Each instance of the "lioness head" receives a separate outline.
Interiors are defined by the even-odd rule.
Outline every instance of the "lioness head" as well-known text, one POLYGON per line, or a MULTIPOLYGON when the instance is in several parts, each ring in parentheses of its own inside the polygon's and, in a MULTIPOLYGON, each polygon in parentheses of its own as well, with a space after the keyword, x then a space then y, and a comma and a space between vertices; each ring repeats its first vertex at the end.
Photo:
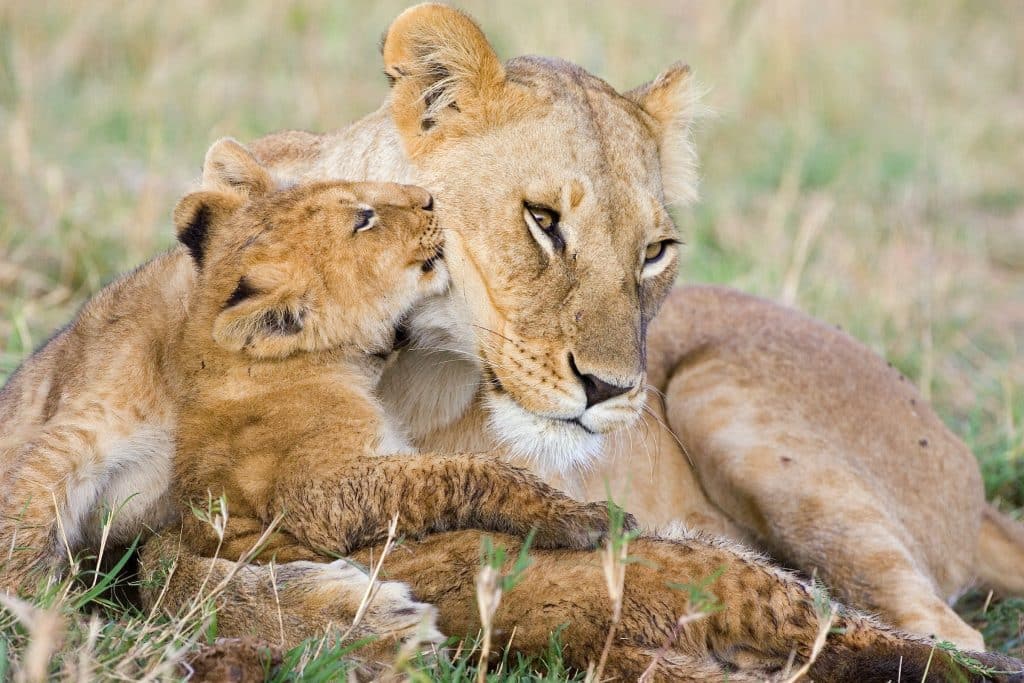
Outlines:
POLYGON ((502 64, 477 25, 461 11, 426 3, 403 12, 388 29, 383 45, 384 68, 392 84, 390 108, 406 153, 424 184, 436 191, 438 215, 446 229, 456 314, 435 317, 466 328, 452 336, 474 340, 476 348, 463 350, 480 358, 485 401, 491 413, 490 428, 516 452, 562 468, 586 461, 598 449, 601 434, 635 421, 644 401, 646 328, 674 281, 677 270, 677 230, 665 206, 695 199, 695 155, 689 135, 696 98, 688 67, 676 64, 650 83, 623 94, 581 68, 556 59, 521 57, 502 64))
POLYGON ((178 239, 187 247, 199 269, 199 303, 194 313, 200 320, 212 320, 212 337, 221 348, 259 358, 281 358, 296 352, 352 347, 364 353, 389 351, 398 319, 422 297, 442 292, 447 285, 447 274, 442 255, 442 233, 435 221, 431 194, 419 187, 386 183, 322 182, 277 188, 272 177, 243 146, 227 138, 211 146, 204 165, 203 191, 189 194, 180 201, 173 213, 178 239))

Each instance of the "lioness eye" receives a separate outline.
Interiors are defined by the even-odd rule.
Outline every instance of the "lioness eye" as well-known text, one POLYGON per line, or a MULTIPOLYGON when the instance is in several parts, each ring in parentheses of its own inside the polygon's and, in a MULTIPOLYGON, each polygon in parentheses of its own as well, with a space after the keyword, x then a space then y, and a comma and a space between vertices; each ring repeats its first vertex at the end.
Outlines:
POLYGON ((667 246, 666 241, 660 241, 654 243, 648 244, 645 251, 645 264, 650 264, 655 262, 664 256, 667 246))
POLYGON ((353 232, 358 233, 372 228, 376 223, 376 215, 373 209, 366 208, 359 210, 356 214, 353 232))
POLYGON ((524 203, 524 217, 528 226, 534 234, 538 232, 544 235, 550 242, 551 247, 556 251, 563 251, 565 247, 565 242, 559 226, 560 215, 557 211, 543 206, 524 203))
POLYGON ((672 246, 680 242, 675 239, 668 239, 650 243, 646 247, 644 252, 643 277, 650 277, 662 271, 662 263, 668 261, 667 256, 670 252, 672 246))
POLYGON ((654 242, 647 245, 644 256, 645 261, 645 265, 656 263, 664 257, 669 252, 669 248, 673 245, 681 243, 676 239, 668 239, 654 242))

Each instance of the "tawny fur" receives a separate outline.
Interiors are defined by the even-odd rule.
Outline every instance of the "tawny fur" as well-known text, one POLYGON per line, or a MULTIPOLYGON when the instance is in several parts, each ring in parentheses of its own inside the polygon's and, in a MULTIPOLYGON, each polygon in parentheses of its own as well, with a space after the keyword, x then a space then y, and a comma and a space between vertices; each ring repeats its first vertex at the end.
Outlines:
POLYGON ((337 555, 383 538, 393 515, 403 536, 470 526, 525 535, 533 529, 542 547, 593 547, 607 528, 607 506, 575 501, 494 456, 413 454, 388 425, 372 391, 385 361, 373 353, 391 349, 395 325, 417 299, 444 291, 447 275, 430 195, 420 188, 378 183, 317 183, 278 190, 272 177, 238 144, 227 139, 211 147, 204 170, 205 190, 186 196, 174 211, 183 248, 158 258, 100 292, 69 327, 24 365, 4 391, 4 407, 14 418, 4 461, 6 503, 19 513, 3 519, 4 587, 29 589, 70 554, 97 549, 105 510, 113 515, 110 540, 116 547, 177 517, 175 504, 201 508, 223 497, 230 513, 223 546, 211 544, 209 527, 185 514, 186 541, 192 550, 237 559, 279 514, 285 519, 259 558, 282 562, 310 557, 312 548, 337 555), (167 496, 172 438, 180 453, 173 466, 174 496, 167 496))
MULTIPOLYGON (((568 65, 532 60, 511 62, 503 82, 485 50, 474 60, 460 53, 457 68, 435 71, 470 79, 453 99, 426 76, 430 97, 402 97, 402 82, 417 65, 388 64, 389 55, 428 54, 443 60, 443 44, 458 44, 460 31, 470 34, 459 48, 481 46, 473 24, 444 8, 423 7, 408 11, 389 32, 383 54, 396 88, 388 106, 347 131, 315 139, 315 149, 295 144, 309 135, 289 133, 260 140, 253 146, 278 172, 298 178, 360 174, 376 177, 416 178, 436 189, 442 222, 450 227, 447 250, 455 282, 452 296, 422 305, 410 319, 416 345, 385 373, 384 399, 417 441, 447 449, 486 448, 510 433, 501 420, 523 417, 490 397, 510 393, 518 406, 532 408, 519 454, 549 473, 560 470, 557 458, 588 442, 565 434, 572 428, 535 417, 583 401, 578 379, 565 357, 609 380, 633 380, 621 361, 646 364, 650 382, 664 390, 713 357, 717 347, 745 334, 728 326, 747 320, 749 363, 764 365, 761 381, 779 404, 776 433, 765 431, 765 446, 787 458, 828 456, 779 437, 788 427, 810 433, 841 414, 804 426, 783 412, 796 400, 806 405, 844 383, 843 375, 880 362, 855 342, 796 314, 722 289, 680 290, 671 295, 666 323, 655 321, 648 355, 642 345, 644 329, 672 278, 647 279, 639 262, 616 273, 610 254, 623 266, 673 229, 664 214, 658 176, 670 146, 687 147, 685 120, 693 105, 685 70, 676 68, 624 101, 598 80, 568 65), (523 225, 522 202, 539 200, 563 211, 568 261, 560 265, 523 225), (608 149, 609 139, 594 148, 567 129, 569 125, 591 129, 619 127, 627 149, 608 149), (612 159, 617 178, 590 177, 578 164, 599 155, 612 159), (412 36, 426 36, 428 47, 388 48, 414 18, 412 36), (631 272, 640 280, 636 299, 609 286, 631 272), (827 384, 814 393, 814 378, 788 377, 783 371, 796 362, 827 384), (617 317, 641 337, 638 347, 611 322, 617 317), (846 355, 834 362, 820 336, 838 343, 846 355), (547 176, 570 180, 538 194, 547 176), (368 153, 386 151, 375 164, 368 153), (413 160, 405 164, 398 143, 413 160), (570 158, 576 166, 559 169, 570 158)), ((664 653, 660 673, 667 680, 762 679, 794 652, 797 664, 807 655, 820 625, 807 586, 732 547, 691 539, 686 546, 652 539, 637 543, 636 554, 657 556, 665 572, 631 564, 622 637, 610 660, 611 671, 629 679, 648 667, 685 607, 663 580, 695 582, 724 565, 731 568, 719 589, 726 610, 664 653)), ((664 406, 656 406, 643 431, 609 441, 607 450, 643 449, 631 459, 596 460, 590 480, 552 477, 580 491, 602 487, 601 475, 619 471, 610 481, 651 523, 677 517, 768 546, 795 564, 825 574, 840 592, 898 622, 977 645, 981 641, 935 595, 946 588, 932 584, 927 572, 940 573, 949 558, 933 559, 933 567, 882 565, 882 556, 849 551, 829 557, 849 541, 818 534, 786 541, 815 552, 815 565, 770 543, 771 526, 739 525, 704 497, 698 477, 666 428, 664 406), (908 608, 923 607, 924 618, 912 623, 891 593, 877 594, 882 581, 859 588, 875 569, 893 570, 908 608)), ((595 660, 608 625, 607 597, 596 554, 541 553, 521 588, 499 614, 500 630, 517 633, 512 647, 528 655, 543 650, 552 629, 566 622, 569 662, 582 667, 595 660)), ((841 636, 831 637, 811 673, 822 680, 889 680, 903 674, 945 680, 954 665, 931 642, 895 633, 846 610, 838 618, 841 636)), ((474 633, 478 627, 472 596, 480 535, 441 534, 403 547, 387 561, 387 576, 410 582, 417 597, 436 603, 445 633, 474 633)), ((808 495, 836 507, 788 520, 796 533, 813 521, 827 526, 830 513, 876 535, 883 550, 900 550, 890 535, 912 522, 878 513, 895 506, 858 490, 853 496, 782 480, 796 509, 808 495)), ((615 403, 618 415, 601 414, 602 405, 584 408, 580 421, 603 432, 630 421, 644 392, 636 389, 615 403)), ((872 472, 856 472, 856 444, 840 444, 857 478, 890 471, 917 477, 917 467, 867 461, 872 472)), ((948 455, 969 482, 977 472, 962 446, 948 455)), ((876 372, 868 377, 885 393, 905 384, 876 372)), ((738 475, 747 487, 770 485, 757 469, 738 475)), ((725 433, 732 410, 718 407, 721 422, 708 433, 725 433)), ((177 577, 174 590, 187 595, 193 587, 186 572, 177 577)), ((975 493, 961 481, 951 495, 971 501, 975 493)), ((257 610, 248 614, 271 633, 275 625, 257 610)), ((852 388, 841 399, 864 406, 870 404, 852 388)), ((930 429, 943 429, 925 405, 920 406, 930 429)), ((1012 671, 1018 664, 993 657, 986 662, 1012 671)), ((664 179, 677 188, 692 177, 664 179)), ((907 505, 929 508, 918 496, 907 505)), ((728 392, 731 377, 720 372, 728 392)))

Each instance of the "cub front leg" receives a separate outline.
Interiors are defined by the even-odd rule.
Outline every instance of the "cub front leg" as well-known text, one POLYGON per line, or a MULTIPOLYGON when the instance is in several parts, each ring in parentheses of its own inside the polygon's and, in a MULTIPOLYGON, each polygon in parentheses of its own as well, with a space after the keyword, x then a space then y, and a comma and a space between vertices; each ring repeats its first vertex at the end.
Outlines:
MULTIPOLYGON (((279 475, 266 503, 255 508, 262 510, 265 521, 284 512, 282 527, 307 544, 323 552, 345 554, 354 549, 383 541, 391 518, 398 515, 398 534, 417 537, 430 532, 470 528, 507 533, 522 537, 535 529, 534 545, 540 548, 593 548, 609 531, 609 517, 606 503, 580 503, 544 483, 527 471, 486 455, 441 455, 433 454, 369 457, 338 465, 336 454, 301 457, 289 462, 288 473, 279 475)), ((626 515, 626 529, 635 528, 635 519, 626 515)))

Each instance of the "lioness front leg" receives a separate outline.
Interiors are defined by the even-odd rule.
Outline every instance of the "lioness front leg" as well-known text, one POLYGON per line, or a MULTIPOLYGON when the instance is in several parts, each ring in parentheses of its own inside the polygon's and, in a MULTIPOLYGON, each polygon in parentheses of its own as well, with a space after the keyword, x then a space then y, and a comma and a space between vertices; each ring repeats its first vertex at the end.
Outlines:
POLYGON ((982 638, 947 605, 972 580, 985 497, 975 457, 943 424, 907 379, 853 338, 791 310, 731 291, 706 286, 674 290, 651 329, 649 382, 664 394, 666 424, 678 439, 709 501, 739 530, 738 536, 760 546, 777 560, 823 580, 837 598, 854 607, 872 612, 900 629, 948 640, 970 649, 981 648, 982 638), (692 334, 692 320, 701 320, 700 332, 692 334))
MULTIPOLYGON (((907 530, 905 519, 892 512, 892 499, 849 460, 848 445, 806 424, 787 421, 783 412, 749 388, 739 388, 715 369, 716 386, 706 386, 708 371, 692 368, 669 382, 669 422, 692 453, 702 481, 711 497, 732 513, 733 519, 778 559, 822 580, 842 602, 879 614, 887 622, 903 630, 950 641, 971 650, 985 649, 981 634, 962 620, 943 598, 943 584, 956 586, 960 582, 933 570, 922 560, 930 550, 907 530)), ((950 542, 936 519, 935 543, 950 542)), ((906 497, 923 495, 908 483, 906 497)))
MULTIPOLYGON (((996 655, 970 652, 969 656, 995 673, 988 677, 968 671, 932 642, 890 630, 869 618, 824 600, 807 584, 755 556, 721 542, 686 536, 675 539, 641 538, 629 545, 629 556, 643 559, 626 565, 621 617, 615 631, 604 674, 613 680, 635 680, 648 670, 653 681, 764 680, 790 674, 811 660, 809 675, 814 680, 840 682, 981 680, 1021 681, 1021 662, 996 655), (700 585, 718 601, 710 607, 692 602, 686 587, 700 585), (819 637, 826 638, 819 651, 814 648, 819 637)), ((531 551, 532 562, 500 605, 493 624, 498 650, 507 645, 513 653, 531 657, 547 652, 552 632, 560 631, 565 663, 581 670, 598 661, 612 622, 602 552, 557 549, 531 551)), ((253 635, 276 642, 280 637, 279 613, 287 645, 346 625, 360 581, 336 572, 350 565, 297 562, 274 567, 247 565, 239 570, 219 601, 218 623, 222 636, 253 635)), ((455 637, 475 638, 481 626, 475 603, 475 582, 483 533, 470 530, 429 535, 421 541, 410 541, 384 559, 383 578, 408 582, 416 599, 435 604, 441 630, 455 637)), ((170 580, 150 585, 144 596, 150 606, 159 597, 165 610, 175 613, 195 600, 203 581, 216 583, 232 572, 233 563, 194 556, 183 548, 170 580)), ((142 555, 143 576, 151 578, 163 559, 178 554, 175 543, 165 537, 148 543, 142 555)), ((402 620, 399 602, 381 606, 366 630, 385 634, 389 620, 402 620)), ((353 555, 354 560, 367 565, 380 556, 380 548, 365 548, 353 555)), ((494 540, 515 556, 522 541, 502 535, 494 540)), ((386 661, 389 639, 378 649, 360 654, 386 661)))

